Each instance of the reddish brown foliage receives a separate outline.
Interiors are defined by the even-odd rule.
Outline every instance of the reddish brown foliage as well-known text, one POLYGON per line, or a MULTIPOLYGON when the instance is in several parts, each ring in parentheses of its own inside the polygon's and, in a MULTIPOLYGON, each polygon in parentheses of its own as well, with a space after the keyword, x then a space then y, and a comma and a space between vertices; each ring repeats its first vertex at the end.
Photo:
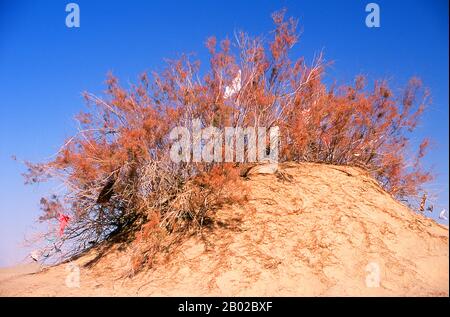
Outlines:
POLYGON ((65 207, 72 215, 65 239, 75 239, 82 246, 88 240, 101 241, 113 232, 124 230, 140 219, 149 220, 139 237, 147 240, 150 228, 162 228, 171 232, 188 223, 202 224, 207 212, 224 203, 238 199, 233 195, 221 191, 238 178, 234 165, 212 163, 173 164, 169 158, 170 141, 167 136, 174 126, 190 127, 192 118, 200 119, 204 127, 279 126, 281 139, 280 161, 306 161, 363 166, 390 192, 399 197, 417 194, 419 186, 430 179, 430 174, 421 170, 420 163, 428 143, 424 140, 414 161, 409 161, 407 133, 414 130, 428 100, 428 94, 418 79, 412 78, 401 96, 395 96, 386 81, 376 81, 371 89, 366 87, 365 78, 360 76, 349 86, 327 88, 323 81, 324 67, 321 55, 308 66, 302 58, 292 60, 289 52, 298 39, 295 29, 297 21, 284 19, 284 11, 273 14, 275 26, 272 39, 267 43, 240 33, 235 44, 226 39, 218 46, 215 37, 208 39, 206 45, 211 55, 209 69, 204 76, 200 76, 200 63, 191 61, 185 56, 169 63, 164 72, 142 75, 138 84, 127 90, 121 87, 115 77, 108 76, 106 98, 102 98, 86 93, 85 97, 92 110, 77 117, 81 127, 77 134, 68 140, 52 161, 39 164, 29 164, 28 182, 40 182, 52 176, 66 184, 67 191, 64 197, 43 200, 45 218, 52 217, 53 209, 65 207), (225 86, 231 86, 240 69, 242 76, 241 89, 229 98, 224 98, 225 86), (99 193, 110 180, 114 191, 106 199, 98 200, 99 193))

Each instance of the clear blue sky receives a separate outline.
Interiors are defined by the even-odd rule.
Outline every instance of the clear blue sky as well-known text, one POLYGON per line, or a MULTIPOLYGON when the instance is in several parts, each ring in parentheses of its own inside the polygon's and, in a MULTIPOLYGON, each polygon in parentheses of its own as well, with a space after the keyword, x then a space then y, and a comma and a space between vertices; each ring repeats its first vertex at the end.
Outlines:
POLYGON ((364 73, 369 79, 388 78, 393 86, 400 89, 411 76, 419 76, 432 92, 433 102, 414 140, 422 136, 430 136, 434 141, 434 148, 426 160, 426 166, 433 166, 438 178, 428 188, 438 194, 437 209, 448 208, 449 159, 448 26, 448 0, 388 1, 384 0, 366 1, 355 0, 337 1, 310 0, 280 1, 259 0, 249 1, 172 1, 118 1, 74 0, 81 8, 81 28, 71 30, 65 26, 65 5, 71 1, 12 1, 0 0, 0 258, 0 266, 12 264, 23 258, 24 252, 17 249, 26 232, 30 231, 39 213, 38 205, 40 196, 49 190, 49 186, 24 187, 21 173, 25 170, 21 164, 12 160, 11 155, 34 161, 40 161, 55 153, 64 140, 75 131, 73 116, 83 108, 82 91, 103 92, 106 72, 111 71, 120 78, 122 83, 133 82, 141 71, 162 69, 164 58, 176 57, 180 52, 195 52, 200 59, 205 60, 206 52, 203 43, 210 34, 221 38, 241 29, 255 35, 267 34, 272 27, 270 15, 273 11, 286 7, 290 15, 299 18, 303 34, 294 53, 311 59, 315 52, 323 49, 328 60, 334 60, 334 65, 328 71, 328 79, 344 83, 352 79, 355 74, 364 73), (365 27, 365 5, 370 2, 377 2, 381 9, 381 27, 377 29, 365 27))

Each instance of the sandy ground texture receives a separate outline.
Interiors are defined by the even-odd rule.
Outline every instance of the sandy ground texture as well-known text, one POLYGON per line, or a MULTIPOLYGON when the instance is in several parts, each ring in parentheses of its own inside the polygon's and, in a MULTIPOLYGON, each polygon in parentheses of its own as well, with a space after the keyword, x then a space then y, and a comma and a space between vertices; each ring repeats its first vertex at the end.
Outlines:
POLYGON ((388 195, 367 173, 357 168, 315 164, 282 164, 274 175, 272 168, 248 174, 249 202, 242 206, 230 206, 219 211, 213 228, 202 234, 186 239, 167 261, 132 277, 126 277, 130 270, 130 258, 127 248, 110 250, 92 265, 97 253, 93 250, 75 261, 44 269, 35 264, 0 270, 0 295, 5 296, 177 296, 449 296, 449 259, 448 228, 411 211, 388 195), (79 284, 76 277, 79 268, 79 284))

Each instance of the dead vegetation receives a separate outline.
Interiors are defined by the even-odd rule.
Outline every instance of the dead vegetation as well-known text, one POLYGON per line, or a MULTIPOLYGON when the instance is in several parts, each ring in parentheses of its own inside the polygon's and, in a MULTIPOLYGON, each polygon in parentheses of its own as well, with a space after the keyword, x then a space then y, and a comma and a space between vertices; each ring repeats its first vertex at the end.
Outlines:
MULTIPOLYGON (((215 211, 231 203, 235 204, 246 200, 245 184, 239 174, 248 165, 229 163, 173 163, 169 157, 171 142, 168 136, 172 128, 179 126, 191 128, 192 119, 199 119, 203 127, 279 127, 281 137, 280 162, 312 162, 363 167, 389 192, 397 197, 415 195, 422 184, 430 179, 429 173, 421 169, 420 160, 424 156, 428 141, 423 141, 417 154, 413 155, 408 145, 408 133, 414 130, 430 96, 418 79, 412 79, 401 95, 395 96, 386 81, 376 81, 370 89, 362 76, 358 76, 353 84, 340 87, 327 87, 323 81, 325 63, 321 53, 310 65, 302 58, 292 59, 290 52, 299 39, 296 30, 296 20, 284 18, 284 11, 273 15, 275 29, 269 42, 240 32, 232 43, 228 38, 218 45, 215 38, 208 39, 206 45, 210 53, 210 65, 204 76, 200 76, 200 63, 185 56, 169 63, 164 71, 151 75, 143 74, 137 84, 127 89, 121 87, 115 77, 108 76, 106 95, 101 97, 86 92, 86 101, 92 111, 78 115, 79 131, 68 139, 52 160, 36 164, 27 162, 26 182, 37 183, 51 179, 61 183, 64 190, 41 200, 43 214, 40 220, 58 225, 58 217, 66 214, 70 220, 60 236, 53 232, 56 242, 50 246, 49 255, 66 259, 78 255, 91 247, 110 241, 119 234, 132 244, 131 273, 154 261, 154 254, 167 249, 181 236, 200 231, 213 222, 215 211), (235 90, 237 73, 241 83, 235 90)), ((291 177, 283 172, 276 172, 279 180, 288 182, 291 177)))

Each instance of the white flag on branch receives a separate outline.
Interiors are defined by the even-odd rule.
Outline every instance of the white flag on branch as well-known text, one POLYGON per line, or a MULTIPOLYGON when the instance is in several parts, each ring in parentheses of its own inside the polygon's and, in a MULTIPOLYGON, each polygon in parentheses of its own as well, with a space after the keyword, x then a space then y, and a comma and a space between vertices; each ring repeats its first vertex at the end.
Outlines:
POLYGON ((225 89, 224 98, 227 99, 231 97, 235 94, 239 92, 241 88, 241 70, 239 70, 237 76, 233 79, 232 84, 231 86, 226 86, 225 89))

